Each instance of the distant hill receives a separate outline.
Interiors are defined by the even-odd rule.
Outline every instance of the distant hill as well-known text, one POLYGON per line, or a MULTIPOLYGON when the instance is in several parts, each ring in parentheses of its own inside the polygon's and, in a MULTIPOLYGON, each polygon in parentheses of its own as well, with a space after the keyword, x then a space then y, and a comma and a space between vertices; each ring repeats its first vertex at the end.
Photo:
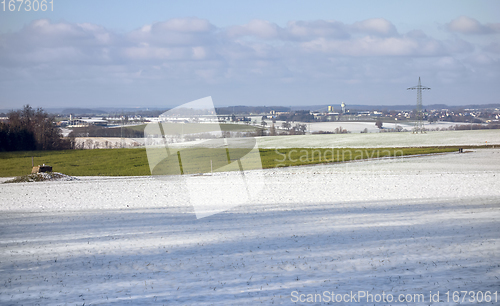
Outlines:
POLYGON ((71 114, 76 115, 100 115, 108 113, 102 110, 95 109, 81 108, 66 108, 61 111, 60 114, 67 115, 71 114))
POLYGON ((238 106, 220 107, 216 107, 216 111, 219 115, 242 114, 256 114, 269 113, 270 111, 285 112, 290 110, 290 107, 276 106, 243 106, 238 106))
MULTIPOLYGON (((416 105, 351 105, 347 104, 345 108, 349 110, 364 111, 383 110, 410 111, 416 108, 416 105)), ((467 109, 489 109, 500 108, 500 103, 498 104, 482 104, 451 106, 444 104, 439 104, 423 105, 423 109, 435 109, 439 110, 444 109, 454 110, 467 109)), ((301 106, 292 106, 291 109, 296 110, 327 111, 329 105, 333 106, 335 111, 341 110, 340 105, 332 104, 327 105, 323 105, 301 106)))
POLYGON ((105 107, 100 109, 76 108, 56 109, 48 109, 47 111, 54 114, 67 115, 72 114, 76 116, 93 116, 116 115, 130 115, 153 116, 157 116, 166 111, 166 109, 154 108, 109 108, 105 107))

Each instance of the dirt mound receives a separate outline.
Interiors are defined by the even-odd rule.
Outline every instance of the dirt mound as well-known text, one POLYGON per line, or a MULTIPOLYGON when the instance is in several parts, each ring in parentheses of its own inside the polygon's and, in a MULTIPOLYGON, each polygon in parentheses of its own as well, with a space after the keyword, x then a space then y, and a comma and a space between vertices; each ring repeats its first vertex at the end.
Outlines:
POLYGON ((21 176, 15 178, 4 182, 5 183, 10 183, 29 182, 52 181, 71 181, 78 180, 77 178, 70 176, 57 172, 46 172, 42 173, 38 173, 21 176))

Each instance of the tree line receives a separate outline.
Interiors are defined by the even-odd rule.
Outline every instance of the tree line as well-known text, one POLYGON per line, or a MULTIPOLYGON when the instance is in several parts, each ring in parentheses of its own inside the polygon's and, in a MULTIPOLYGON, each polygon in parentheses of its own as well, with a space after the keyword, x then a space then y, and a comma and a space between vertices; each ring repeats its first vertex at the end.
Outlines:
POLYGON ((33 109, 30 105, 25 105, 22 110, 12 111, 7 114, 8 121, 0 123, 0 151, 19 151, 42 150, 53 150, 72 149, 74 144, 73 138, 64 139, 62 136, 58 127, 54 125, 54 117, 45 112, 42 108, 33 109))
POLYGON ((303 122, 312 122, 316 121, 314 115, 310 114, 310 112, 306 110, 298 110, 300 111, 291 112, 286 114, 282 114, 278 115, 276 119, 282 121, 289 121, 296 122, 294 121, 303 122))
POLYGON ((74 128, 70 134, 70 136, 79 137, 110 137, 131 138, 143 138, 144 134, 143 130, 137 130, 129 128, 108 128, 97 126, 90 125, 86 127, 78 127, 74 128))

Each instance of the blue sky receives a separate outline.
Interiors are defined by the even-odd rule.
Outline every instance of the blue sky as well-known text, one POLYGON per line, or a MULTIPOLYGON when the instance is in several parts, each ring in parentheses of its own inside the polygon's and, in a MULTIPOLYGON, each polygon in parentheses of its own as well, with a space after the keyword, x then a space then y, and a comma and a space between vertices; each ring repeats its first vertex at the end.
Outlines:
POLYGON ((420 75, 423 84, 433 89, 424 95, 424 104, 442 103, 452 105, 480 103, 499 103, 500 63, 500 1, 138 1, 68 1, 54 0, 54 11, 34 12, 0 10, 0 109, 20 107, 25 104, 44 107, 171 107, 210 95, 216 105, 279 105, 358 104, 414 104, 416 99, 414 93, 405 89, 416 84, 420 75))

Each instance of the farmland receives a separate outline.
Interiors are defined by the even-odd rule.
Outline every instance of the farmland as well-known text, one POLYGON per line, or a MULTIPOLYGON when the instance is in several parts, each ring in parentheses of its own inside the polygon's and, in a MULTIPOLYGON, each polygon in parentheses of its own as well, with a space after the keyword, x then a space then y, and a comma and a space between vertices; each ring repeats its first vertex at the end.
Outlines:
MULTIPOLYGON (((187 193, 178 193, 176 180, 167 182, 149 177, 80 177, 76 181, 5 184, 0 185, 2 197, 0 220, 1 242, 0 262, 1 304, 89 304, 250 305, 259 303, 289 305, 298 294, 365 292, 407 297, 424 293, 426 305, 439 303, 429 301, 429 292, 441 292, 440 305, 456 305, 446 301, 445 292, 467 291, 498 292, 498 264, 500 183, 500 149, 469 149, 470 153, 457 153, 397 159, 385 159, 250 171, 246 179, 261 178, 266 185, 255 201, 200 220, 196 219, 187 193)), ((209 185, 212 178, 232 184, 232 177, 227 172, 192 178, 209 185)), ((484 305, 499 304, 493 300, 484 305)))
MULTIPOLYGON (((41 164, 51 165, 55 171, 74 176, 138 176, 151 174, 145 148, 135 149, 112 149, 45 151, 7 152, 0 153, 0 177, 8 177, 25 175, 31 171, 32 156, 36 165, 41 164)), ((269 168, 316 164, 385 157, 397 157, 412 155, 450 152, 457 151, 457 147, 426 147, 424 148, 378 148, 372 149, 362 148, 326 149, 300 148, 276 149, 259 149, 263 168, 269 168)), ((227 161, 225 149, 217 148, 202 149, 195 148, 190 150, 183 150, 183 156, 191 160, 214 160, 215 169, 223 166, 227 161)), ((200 172, 210 172, 210 163, 196 166, 200 172)), ((259 169, 262 165, 255 165, 255 169, 259 169)))
MULTIPOLYGON (((5 177, 29 173, 32 155, 36 164, 51 164, 56 171, 74 176, 72 180, 1 184, 0 225, 0 262, 1 304, 85 304, 252 305, 257 303, 289 305, 299 296, 320 294, 323 302, 332 294, 364 293, 403 296, 405 300, 424 294, 426 305, 438 304, 429 300, 429 292, 441 292, 439 305, 455 305, 443 294, 463 290, 496 293, 499 279, 498 232, 500 225, 500 154, 498 134, 490 131, 459 131, 422 134, 396 133, 364 134, 263 137, 257 139, 263 170, 245 171, 246 188, 238 185, 238 172, 215 172, 211 175, 171 176, 168 180, 156 179, 150 173, 145 148, 0 153, 0 173, 5 177), (193 196, 203 201, 228 199, 236 205, 200 220, 193 196), (250 195, 246 202, 241 200, 248 191, 250 195), (465 148, 465 154, 458 153, 457 148, 465 148)), ((186 159, 212 160, 216 169, 230 158, 223 147, 183 149, 186 159)), ((207 173, 208 162, 197 166, 207 173)), ((491 298, 487 305, 498 304, 491 298)))

